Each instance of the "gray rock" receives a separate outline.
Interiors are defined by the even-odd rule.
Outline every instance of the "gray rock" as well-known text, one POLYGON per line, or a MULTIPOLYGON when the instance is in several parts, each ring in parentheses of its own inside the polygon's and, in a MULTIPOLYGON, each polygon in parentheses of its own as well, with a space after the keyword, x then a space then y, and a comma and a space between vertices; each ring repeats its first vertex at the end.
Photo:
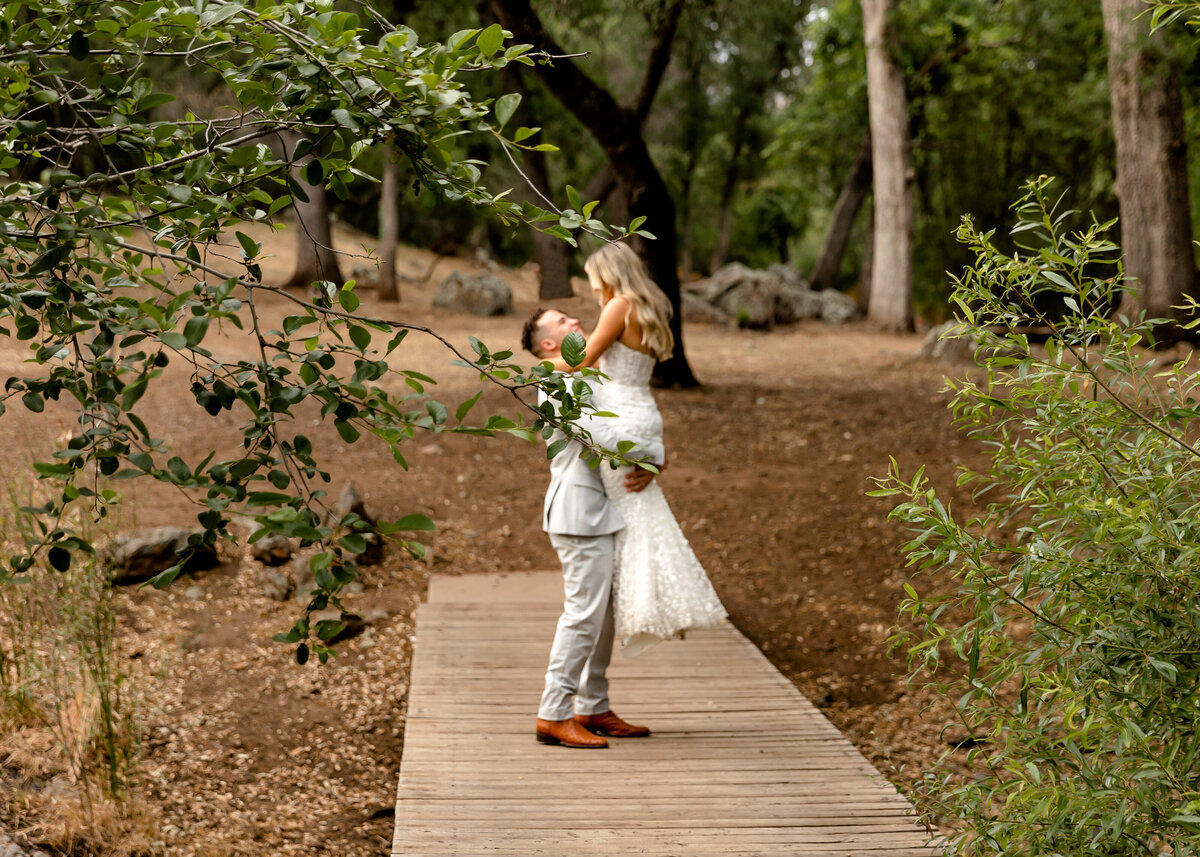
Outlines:
POLYGON ((310 561, 314 551, 305 551, 296 556, 291 565, 292 578, 294 582, 293 599, 299 602, 307 602, 317 587, 314 574, 311 569, 310 561))
POLYGON ((263 595, 274 601, 286 601, 292 593, 292 584, 288 577, 278 570, 268 567, 261 570, 258 580, 263 595))
POLYGON ((366 542, 366 550, 354 557, 356 564, 364 566, 376 565, 383 560, 383 542, 379 535, 373 531, 377 521, 368 513, 364 501, 352 482, 346 485, 331 511, 335 523, 353 512, 372 530, 359 530, 356 526, 354 531, 362 534, 366 542))
MULTIPOLYGON (((150 529, 135 531, 117 536, 101 551, 102 561, 109 571, 110 578, 115 585, 124 585, 142 582, 151 578, 175 564, 180 558, 179 552, 186 549, 190 532, 180 527, 164 526, 150 529)), ((183 566, 185 571, 197 571, 216 567, 220 563, 214 546, 202 545, 193 549, 183 566)))
POLYGON ((203 587, 197 585, 193 585, 185 589, 183 594, 186 599, 194 602, 203 600, 205 595, 203 587))
POLYGON ((814 292, 807 288, 793 287, 785 284, 781 290, 779 302, 777 308, 777 322, 783 324, 820 317, 822 309, 822 300, 819 293, 814 292))
POLYGON ((681 296, 681 310, 682 318, 685 322, 707 324, 727 324, 733 319, 728 313, 705 300, 697 294, 684 291, 681 296))
POLYGON ((296 543, 291 539, 276 533, 270 533, 250 543, 250 553, 253 558, 269 566, 276 566, 284 564, 290 560, 295 551, 296 543))
MULTIPOLYGON (((788 265, 776 264, 766 271, 755 270, 739 263, 732 263, 721 268, 708 279, 689 284, 687 294, 697 300, 711 304, 742 327, 756 329, 768 329, 777 324, 790 324, 800 320, 820 316, 823 306, 820 297, 809 289, 808 285, 799 271, 788 265)), ((685 313, 690 312, 699 317, 700 309, 687 309, 685 303, 685 313)))
POLYGON ((976 364, 976 353, 981 343, 962 321, 952 320, 930 328, 922 343, 921 354, 944 363, 963 366, 976 364))
POLYGON ((811 286, 799 269, 784 263, 774 263, 767 269, 767 273, 773 276, 789 289, 811 292, 811 286))
POLYGON ((509 315, 513 310, 512 293, 508 284, 496 275, 489 273, 473 276, 458 272, 454 272, 443 281, 436 292, 433 302, 435 306, 449 309, 457 312, 483 316, 509 315))
POLYGON ((827 323, 838 325, 844 324, 858 317, 858 306, 853 299, 841 292, 829 288, 816 293, 820 301, 820 317, 827 323))

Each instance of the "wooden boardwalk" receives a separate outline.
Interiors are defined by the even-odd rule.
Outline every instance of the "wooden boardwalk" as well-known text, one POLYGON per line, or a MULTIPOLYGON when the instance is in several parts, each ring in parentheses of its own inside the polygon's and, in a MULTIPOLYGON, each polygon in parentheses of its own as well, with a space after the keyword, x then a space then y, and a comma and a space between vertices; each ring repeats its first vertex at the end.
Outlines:
POLYGON ((664 644, 631 661, 615 653, 610 675, 614 709, 629 721, 651 725, 654 735, 644 739, 611 739, 608 750, 577 750, 541 745, 534 739, 534 723, 548 651, 561 604, 561 577, 556 573, 433 578, 428 602, 419 608, 393 847, 395 857, 498 855, 505 857, 706 857, 720 855, 875 857, 931 857, 924 832, 910 816, 910 806, 753 645, 730 625, 664 644))

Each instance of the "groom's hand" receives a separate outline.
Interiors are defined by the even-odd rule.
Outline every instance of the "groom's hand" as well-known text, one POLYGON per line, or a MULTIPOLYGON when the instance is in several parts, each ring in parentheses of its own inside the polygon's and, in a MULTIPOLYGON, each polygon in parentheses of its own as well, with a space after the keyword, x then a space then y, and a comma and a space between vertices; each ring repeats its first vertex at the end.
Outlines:
POLYGON ((627 476, 623 483, 627 492, 636 493, 641 491, 648 487, 654 478, 655 474, 648 470, 639 467, 635 467, 627 476))

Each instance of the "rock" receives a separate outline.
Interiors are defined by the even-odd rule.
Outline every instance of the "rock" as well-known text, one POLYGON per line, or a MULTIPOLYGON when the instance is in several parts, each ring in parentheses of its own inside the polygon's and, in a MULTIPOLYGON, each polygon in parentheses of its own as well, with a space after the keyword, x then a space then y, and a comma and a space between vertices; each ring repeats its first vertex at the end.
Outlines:
POLYGON ((811 292, 811 286, 801 272, 793 266, 783 263, 774 263, 767 269, 767 273, 779 280, 786 288, 803 291, 811 292))
MULTIPOLYGON (((180 558, 179 552, 187 547, 190 532, 180 527, 164 526, 150 529, 135 531, 117 536, 102 550, 102 561, 109 570, 110 578, 114 585, 124 585, 142 582, 151 578, 175 564, 180 558)), ((184 571, 197 571, 215 567, 220 563, 214 545, 201 545, 194 548, 184 564, 184 571)))
POLYGON ((376 520, 367 512, 364 501, 352 482, 346 485, 331 511, 335 523, 350 514, 355 514, 369 526, 370 530, 360 530, 355 526, 354 531, 362 534, 366 542, 365 550, 354 557, 356 564, 363 566, 375 565, 382 561, 384 548, 382 538, 374 531, 376 520))
POLYGON ((508 315, 513 312, 512 293, 510 287, 504 280, 491 273, 472 276, 459 272, 454 272, 441 283, 434 297, 433 305, 459 312, 482 316, 508 315))
POLYGON ((197 585, 193 585, 185 589, 183 594, 186 599, 194 602, 203 600, 205 594, 203 587, 197 585))
POLYGON ((785 284, 781 289, 779 302, 776 311, 776 323, 785 324, 793 323, 801 320, 820 317, 822 308, 822 300, 819 293, 814 292, 806 288, 793 287, 785 284))
POLYGON ((292 584, 288 577, 276 569, 267 567, 261 570, 258 580, 263 595, 274 601, 286 601, 292 593, 292 584))
POLYGON ((820 317, 827 323, 838 325, 844 324, 858 317, 858 307, 855 301, 843 293, 831 289, 827 289, 816 293, 820 303, 820 317))
POLYGON ((727 324, 733 319, 728 313, 708 302, 698 295, 690 292, 683 292, 681 296, 681 312, 682 318, 685 322, 707 324, 727 324))
POLYGON ((929 329, 922 344, 921 355, 953 365, 976 365, 976 352, 980 343, 976 337, 970 334, 969 328, 962 321, 952 320, 929 329))
MULTIPOLYGON (((685 294, 715 307, 728 317, 735 319, 740 327, 756 329, 768 329, 777 324, 789 324, 819 315, 823 305, 819 296, 811 291, 800 272, 788 265, 776 264, 766 271, 755 270, 739 263, 732 263, 721 268, 706 280, 701 280, 689 285, 685 294)), ((701 311, 697 308, 688 311, 698 316, 701 311)))
POLYGON ((284 564, 291 558, 295 551, 296 543, 292 540, 282 535, 275 533, 270 533, 250 543, 250 553, 253 558, 269 566, 276 566, 284 564))
POLYGON ((299 602, 307 602, 317 587, 314 574, 311 569, 310 561, 313 554, 312 550, 297 555, 291 564, 292 578, 294 582, 293 599, 299 602))

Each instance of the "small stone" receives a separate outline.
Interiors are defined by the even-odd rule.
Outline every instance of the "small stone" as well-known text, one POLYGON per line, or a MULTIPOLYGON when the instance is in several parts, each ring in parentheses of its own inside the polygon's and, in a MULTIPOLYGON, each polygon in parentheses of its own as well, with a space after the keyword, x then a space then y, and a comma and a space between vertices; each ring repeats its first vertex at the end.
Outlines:
POLYGON ((513 310, 512 291, 506 281, 491 273, 472 276, 456 271, 446 278, 439 287, 433 300, 434 306, 479 316, 489 316, 510 315, 513 310))
POLYGON ((202 600, 204 597, 204 588, 198 585, 191 585, 184 592, 184 597, 188 600, 193 602, 202 600))
POLYGON ((258 578, 262 593, 269 599, 277 601, 286 601, 292 592, 292 584, 286 575, 273 568, 264 568, 258 578))

